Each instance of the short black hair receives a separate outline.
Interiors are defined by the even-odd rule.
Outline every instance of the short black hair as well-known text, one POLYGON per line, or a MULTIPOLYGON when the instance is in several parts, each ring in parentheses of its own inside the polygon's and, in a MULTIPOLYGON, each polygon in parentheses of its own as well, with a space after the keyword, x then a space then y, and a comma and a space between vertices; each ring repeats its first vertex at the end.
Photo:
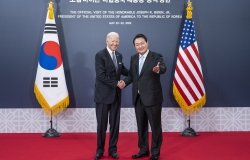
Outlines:
POLYGON ((135 40, 138 38, 143 38, 147 43, 147 37, 143 34, 139 33, 141 34, 137 34, 134 38, 133 41, 133 45, 135 45, 135 40))

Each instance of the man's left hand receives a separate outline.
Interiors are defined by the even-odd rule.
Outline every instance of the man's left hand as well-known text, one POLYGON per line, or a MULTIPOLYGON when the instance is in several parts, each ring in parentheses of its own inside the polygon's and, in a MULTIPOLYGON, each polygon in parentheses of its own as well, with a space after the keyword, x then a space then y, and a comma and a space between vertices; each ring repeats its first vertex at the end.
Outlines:
POLYGON ((158 75, 160 71, 160 65, 159 67, 160 63, 159 61, 156 66, 153 67, 153 72, 157 73, 158 75))

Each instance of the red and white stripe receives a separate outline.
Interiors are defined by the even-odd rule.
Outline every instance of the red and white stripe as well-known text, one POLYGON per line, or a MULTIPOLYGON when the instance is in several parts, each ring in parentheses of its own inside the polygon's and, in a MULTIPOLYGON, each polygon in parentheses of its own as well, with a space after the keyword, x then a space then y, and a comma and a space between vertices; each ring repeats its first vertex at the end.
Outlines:
POLYGON ((177 63, 175 71, 174 79, 174 83, 179 92, 187 104, 189 106, 193 104, 205 95, 204 80, 201 67, 199 54, 197 42, 196 40, 195 42, 183 50, 180 46, 179 51, 177 59, 177 63))

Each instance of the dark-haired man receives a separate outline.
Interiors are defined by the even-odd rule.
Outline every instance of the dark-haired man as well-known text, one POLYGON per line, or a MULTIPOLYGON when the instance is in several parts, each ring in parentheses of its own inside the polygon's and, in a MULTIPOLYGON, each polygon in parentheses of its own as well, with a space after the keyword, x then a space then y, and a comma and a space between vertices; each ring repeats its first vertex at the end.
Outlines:
POLYGON ((160 153, 160 149, 162 142, 162 135, 161 116, 163 97, 162 93, 162 89, 160 79, 160 75, 166 72, 166 67, 162 55, 151 51, 148 48, 148 42, 147 37, 143 34, 138 34, 133 38, 133 43, 136 50, 136 54, 131 57, 130 66, 129 76, 123 81, 123 86, 120 82, 120 87, 123 88, 133 82, 132 93, 133 103, 135 107, 135 112, 137 124, 138 132, 138 141, 139 153, 132 155, 133 159, 149 156, 148 131, 148 121, 152 130, 152 134, 151 155, 150 160, 158 160, 160 153))

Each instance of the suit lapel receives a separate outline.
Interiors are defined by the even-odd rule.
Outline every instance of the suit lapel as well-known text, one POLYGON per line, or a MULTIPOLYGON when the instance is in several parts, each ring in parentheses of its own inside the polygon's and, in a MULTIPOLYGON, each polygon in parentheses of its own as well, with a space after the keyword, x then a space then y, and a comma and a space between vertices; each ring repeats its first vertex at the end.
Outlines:
MULTIPOLYGON (((105 49, 105 53, 108 61, 110 61, 107 63, 111 63, 115 70, 115 66, 113 61, 107 49, 105 49)), ((118 64, 118 59, 117 62, 118 64)), ((117 58, 117 57, 116 56, 116 58, 117 58)))
POLYGON ((134 69, 136 73, 136 74, 139 78, 139 63, 138 65, 139 61, 139 55, 138 52, 134 59, 134 65, 135 63, 134 67, 136 67, 134 69))

